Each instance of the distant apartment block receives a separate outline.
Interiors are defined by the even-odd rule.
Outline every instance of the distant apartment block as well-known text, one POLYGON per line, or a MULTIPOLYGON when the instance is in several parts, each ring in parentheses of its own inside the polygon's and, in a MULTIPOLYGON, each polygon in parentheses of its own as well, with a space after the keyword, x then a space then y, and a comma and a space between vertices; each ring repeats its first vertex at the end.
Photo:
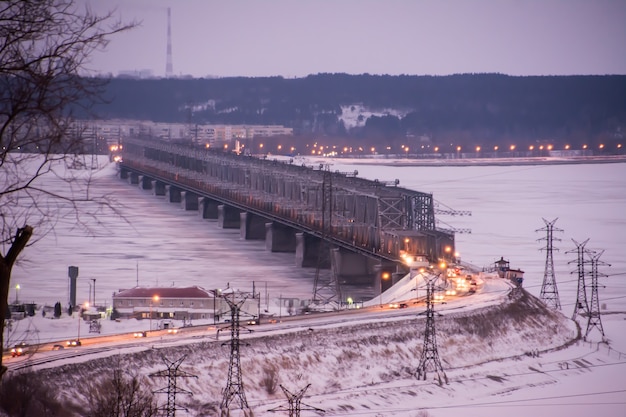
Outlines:
POLYGON ((218 146, 233 141, 251 139, 260 137, 283 136, 293 136, 293 129, 278 125, 212 125, 200 124, 166 123, 132 120, 78 120, 71 128, 71 133, 81 135, 86 138, 94 136, 105 141, 109 144, 119 143, 126 137, 149 136, 169 140, 189 140, 197 144, 207 144, 211 146, 218 146))

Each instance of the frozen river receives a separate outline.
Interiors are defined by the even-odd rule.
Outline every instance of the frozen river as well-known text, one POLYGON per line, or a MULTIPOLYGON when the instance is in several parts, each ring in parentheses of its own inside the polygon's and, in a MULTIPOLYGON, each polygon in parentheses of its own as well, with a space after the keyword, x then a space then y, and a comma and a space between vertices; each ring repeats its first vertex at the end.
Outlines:
MULTIPOLYGON (((564 231, 554 235, 562 241, 556 241, 554 257, 557 283, 564 311, 573 310, 576 286, 574 255, 565 253, 575 247, 571 239, 579 241, 589 238, 588 249, 606 250, 601 259, 613 266, 600 269, 610 277, 602 279, 601 302, 608 311, 626 311, 626 266, 623 251, 626 246, 626 164, 453 167, 400 167, 365 164, 349 160, 324 160, 333 170, 348 171, 359 170, 359 177, 386 181, 399 179, 402 187, 433 193, 436 200, 457 210, 469 210, 473 215, 465 217, 439 216, 442 221, 453 227, 471 229, 472 234, 458 234, 455 242, 463 260, 479 266, 488 266, 502 256, 510 261, 512 267, 526 271, 525 287, 538 296, 543 276, 545 253, 540 251, 544 234, 536 231, 544 226, 542 218, 549 220, 559 217, 556 226, 564 231)), ((116 177, 114 165, 109 165, 95 176, 92 193, 114 195, 125 221, 109 213, 98 216, 99 225, 93 222, 94 236, 74 227, 72 220, 60 221, 53 234, 47 235, 26 250, 14 270, 10 298, 51 304, 59 300, 66 305, 68 298, 68 265, 79 266, 78 301, 88 300, 90 286, 95 278, 97 304, 109 302, 114 291, 135 286, 197 285, 207 289, 231 287, 252 289, 252 281, 272 298, 283 297, 311 298, 315 270, 296 267, 293 254, 266 252, 263 241, 247 241, 239 239, 239 230, 219 229, 215 221, 200 219, 197 212, 186 211, 116 177), (19 293, 15 295, 15 283, 20 285, 19 293)), ((53 189, 67 184, 50 179, 46 184, 53 189)))

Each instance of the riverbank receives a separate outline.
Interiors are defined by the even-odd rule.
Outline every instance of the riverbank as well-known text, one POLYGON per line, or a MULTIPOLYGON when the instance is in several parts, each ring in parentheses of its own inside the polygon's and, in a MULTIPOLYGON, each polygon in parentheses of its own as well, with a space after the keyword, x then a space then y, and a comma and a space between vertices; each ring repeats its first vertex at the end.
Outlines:
POLYGON ((306 160, 308 164, 313 163, 327 163, 331 161, 343 164, 366 165, 396 166, 400 167, 411 166, 444 166, 448 167, 469 166, 514 166, 547 165, 588 164, 626 163, 626 155, 611 155, 607 156, 583 156, 561 157, 523 157, 501 158, 457 158, 443 159, 402 158, 379 156, 375 157, 351 158, 294 157, 294 163, 300 159, 306 160))

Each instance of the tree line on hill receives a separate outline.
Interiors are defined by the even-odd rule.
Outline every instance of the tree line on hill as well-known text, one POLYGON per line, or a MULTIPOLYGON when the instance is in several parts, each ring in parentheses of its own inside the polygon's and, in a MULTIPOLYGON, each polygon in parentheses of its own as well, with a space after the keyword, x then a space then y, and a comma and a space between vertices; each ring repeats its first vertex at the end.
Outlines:
POLYGON ((296 136, 347 138, 364 145, 399 142, 411 137, 424 138, 431 142, 441 144, 490 146, 505 140, 533 143, 566 142, 574 146, 585 143, 623 141, 626 119, 626 75, 590 76, 510 76, 499 74, 467 74, 440 76, 318 74, 303 78, 287 79, 282 77, 197 79, 112 79, 104 91, 105 102, 92 108, 97 117, 107 119, 120 118, 191 124, 275 124, 293 128, 296 136), (346 124, 343 112, 350 107, 367 109, 375 114, 364 113, 361 117, 363 123, 356 127, 346 124))

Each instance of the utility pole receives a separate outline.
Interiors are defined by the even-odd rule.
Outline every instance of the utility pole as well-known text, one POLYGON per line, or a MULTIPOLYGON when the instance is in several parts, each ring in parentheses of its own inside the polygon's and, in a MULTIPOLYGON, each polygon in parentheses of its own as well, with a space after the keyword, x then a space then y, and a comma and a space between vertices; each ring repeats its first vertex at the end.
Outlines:
POLYGON ((604 252, 604 250, 600 251, 600 252, 586 251, 591 263, 591 276, 592 280, 591 287, 592 287, 591 294, 591 300, 586 331, 584 339, 587 340, 590 333, 594 328, 598 329, 602 335, 603 341, 605 336, 601 320, 601 316, 599 304, 598 289, 598 276, 606 277, 607 275, 598 272, 598 265, 610 266, 611 265, 598 260, 604 252))
POLYGON ((560 239, 554 237, 554 232, 557 231, 561 232, 564 230, 553 227, 558 218, 553 219, 555 220, 549 221, 543 219, 545 227, 535 231, 546 231, 546 237, 537 240, 546 240, 546 246, 541 249, 546 251, 546 259, 544 277, 540 294, 540 297, 548 307, 558 310, 561 308, 555 276, 554 270, 553 253, 554 248, 553 243, 554 240, 560 241, 560 239))
POLYGON ((577 297, 572 318, 574 321, 578 315, 586 315, 589 311, 589 307, 587 302, 585 276, 585 271, 584 267, 587 262, 585 260, 585 246, 589 240, 589 238, 580 243, 572 239, 573 243, 575 244, 576 248, 565 253, 577 253, 577 259, 568 263, 577 262, 578 283, 577 292, 577 297))
POLYGON ((305 387, 296 393, 292 393, 289 391, 281 384, 280 387, 283 391, 287 398, 288 402, 288 408, 281 406, 269 410, 267 410, 271 412, 280 411, 287 411, 289 416, 290 417, 300 417, 300 412, 303 410, 307 410, 319 412, 325 412, 325 410, 314 407, 306 404, 302 404, 301 402, 305 392, 310 386, 312 384, 309 384, 305 387))
POLYGON ((333 195, 332 174, 329 165, 323 166, 319 165, 322 172, 322 181, 321 234, 318 250, 318 258, 314 283, 313 296, 313 303, 319 305, 324 305, 335 304, 336 308, 340 308, 342 297, 333 254, 333 248, 329 241, 332 236, 333 195), (325 266, 330 266, 330 276, 328 282, 323 282, 320 278, 320 270, 325 266))
POLYGON ((438 275, 432 275, 427 278, 427 284, 426 301, 427 309, 425 313, 426 317, 426 325, 422 353, 416 375, 417 379, 426 380, 427 372, 435 372, 440 386, 443 384, 442 379, 447 383, 449 382, 441 363, 438 352, 436 337, 434 304, 433 300, 434 296, 435 284, 439 277, 438 275))
POLYGON ((242 299, 236 302, 233 292, 233 301, 226 297, 224 299, 230 307, 231 315, 231 325, 218 330, 218 337, 220 330, 227 329, 231 329, 231 336, 229 344, 230 348, 230 355, 227 384, 224 390, 222 402, 220 407, 221 411, 220 417, 227 417, 231 414, 229 410, 231 403, 237 399, 239 409, 244 410, 244 416, 253 415, 246 398, 242 378, 240 358, 240 316, 241 308, 248 297, 246 296, 242 299))
POLYGON ((168 369, 162 370, 149 375, 151 377, 166 377, 168 380, 168 384, 166 388, 161 388, 153 393, 167 393, 167 403, 161 410, 165 412, 166 417, 175 417, 176 410, 187 410, 185 407, 176 407, 176 394, 192 394, 191 392, 177 387, 177 378, 197 378, 197 376, 188 373, 184 371, 179 370, 179 367, 185 358, 184 356, 175 361, 170 361, 164 357, 163 359, 168 369))

